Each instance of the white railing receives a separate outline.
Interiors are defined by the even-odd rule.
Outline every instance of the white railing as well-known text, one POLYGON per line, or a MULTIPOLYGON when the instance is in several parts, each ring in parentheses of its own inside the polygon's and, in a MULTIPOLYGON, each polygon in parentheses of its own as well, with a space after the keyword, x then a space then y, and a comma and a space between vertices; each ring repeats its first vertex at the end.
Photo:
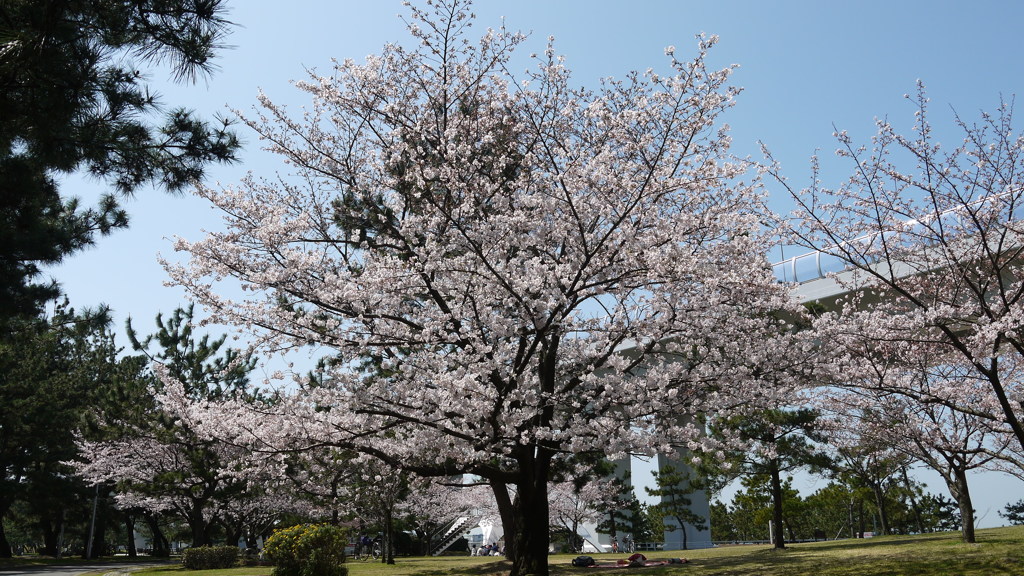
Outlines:
MULTIPOLYGON (((922 236, 923 229, 937 219, 935 227, 941 229, 957 229, 962 227, 961 216, 975 212, 967 209, 996 201, 1020 190, 994 194, 972 202, 943 211, 937 217, 930 215, 904 222, 903 230, 895 230, 880 232, 871 232, 857 237, 843 245, 861 244, 865 247, 853 250, 835 244, 829 248, 804 253, 772 264, 772 269, 778 281, 784 283, 803 283, 823 278, 830 273, 838 273, 850 267, 848 261, 830 253, 839 250, 848 253, 866 253, 871 250, 872 244, 883 238, 888 242, 897 242, 902 235, 922 236)), ((1024 219, 1024 199, 1017 197, 1011 197, 1008 221, 1024 219)))
POLYGON ((463 537, 462 531, 469 523, 470 517, 459 517, 453 522, 439 542, 433 550, 431 550, 431 555, 438 556, 444 552, 458 540, 463 537))

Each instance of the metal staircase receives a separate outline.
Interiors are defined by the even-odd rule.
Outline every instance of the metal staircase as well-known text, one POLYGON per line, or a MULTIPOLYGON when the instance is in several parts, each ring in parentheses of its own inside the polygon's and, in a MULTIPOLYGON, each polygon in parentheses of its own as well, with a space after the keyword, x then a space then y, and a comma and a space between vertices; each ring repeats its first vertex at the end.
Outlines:
POLYGON ((455 519, 431 551, 431 556, 439 556, 462 537, 464 530, 472 526, 471 519, 468 515, 455 519))

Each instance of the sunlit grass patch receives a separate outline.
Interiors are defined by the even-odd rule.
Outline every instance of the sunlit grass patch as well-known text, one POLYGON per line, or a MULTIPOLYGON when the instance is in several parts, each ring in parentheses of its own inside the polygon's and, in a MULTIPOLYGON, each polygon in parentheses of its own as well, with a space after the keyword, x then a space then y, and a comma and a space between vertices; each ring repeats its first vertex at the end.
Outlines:
MULTIPOLYGON (((929 534, 914 536, 890 536, 859 540, 845 540, 789 545, 784 551, 765 546, 730 546, 701 550, 649 553, 650 558, 684 557, 688 563, 638 569, 622 568, 579 568, 571 565, 572 555, 551 555, 549 565, 553 576, 583 575, 594 576, 639 573, 645 576, 683 575, 700 576, 984 576, 1024 574, 1024 525, 1017 527, 979 530, 977 544, 963 544, 958 533, 929 534)), ((351 576, 496 576, 508 574, 511 565, 503 559, 461 556, 398 558, 395 565, 351 561, 346 564, 351 576)), ((134 576, 268 576, 272 569, 268 567, 237 568, 228 570, 189 571, 178 565, 166 565, 134 572, 134 576)), ((626 555, 594 555, 600 561, 609 563, 626 555)))

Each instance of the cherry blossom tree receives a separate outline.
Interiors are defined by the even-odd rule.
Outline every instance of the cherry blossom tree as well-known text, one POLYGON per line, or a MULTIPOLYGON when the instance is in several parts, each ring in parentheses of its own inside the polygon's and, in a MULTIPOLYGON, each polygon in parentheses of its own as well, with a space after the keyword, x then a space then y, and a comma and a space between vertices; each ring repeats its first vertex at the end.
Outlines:
POLYGON ((952 410, 945 406, 934 404, 917 405, 890 397, 891 404, 883 408, 887 414, 899 414, 895 410, 904 408, 902 420, 897 421, 898 425, 889 430, 889 434, 895 431, 911 443, 911 454, 939 473, 959 507, 962 520, 963 540, 968 543, 976 542, 974 527, 975 521, 974 510, 967 475, 969 471, 986 467, 994 457, 986 453, 984 444, 988 441, 988 429, 985 423, 970 415, 952 410))
POLYGON ((989 413, 959 399, 968 397, 972 384, 964 388, 964 394, 934 394, 927 399, 960 411, 997 419, 1010 431, 1020 446, 1024 446, 1024 392, 1018 379, 1007 378, 1007 366, 1019 365, 1024 346, 1021 320, 1024 315, 1024 282, 1020 218, 1024 204, 1024 139, 1014 133, 1012 102, 1002 102, 996 112, 973 123, 957 115, 954 121, 960 135, 952 145, 943 145, 929 120, 928 98, 919 84, 912 135, 903 135, 886 119, 879 120, 870 147, 858 146, 846 132, 837 132, 838 156, 853 164, 851 177, 834 189, 823 185, 817 158, 813 162, 812 185, 799 191, 789 185, 772 159, 766 168, 789 193, 798 206, 790 221, 793 241, 846 268, 832 279, 853 295, 835 314, 822 316, 836 335, 851 334, 875 354, 917 362, 921 359, 968 366, 986 383, 998 410, 989 413))
MULTIPOLYGON (((970 367, 942 365, 932 366, 925 362, 915 367, 902 364, 893 367, 881 366, 875 361, 875 382, 830 389, 819 396, 818 401, 834 412, 834 428, 856 428, 861 445, 884 446, 886 451, 905 455, 909 460, 921 462, 939 474, 959 507, 964 542, 975 543, 974 513, 967 473, 977 468, 991 468, 993 462, 1008 459, 1006 447, 1015 443, 1012 435, 992 427, 993 416, 981 417, 969 412, 952 408, 955 404, 974 405, 974 411, 981 411, 989 404, 988 414, 998 410, 987 383, 970 367), (945 402, 931 401, 951 394, 957 395, 945 402)), ((895 455, 888 460, 900 467, 905 475, 905 464, 895 455)), ((886 515, 882 514, 884 528, 888 524, 886 515)))
POLYGON ((195 434, 186 422, 165 423, 145 428, 134 428, 122 438, 97 441, 80 440, 79 446, 84 462, 77 463, 77 474, 94 483, 116 482, 118 489, 114 497, 117 507, 124 509, 138 508, 157 513, 169 513, 179 516, 191 529, 193 546, 209 545, 212 531, 223 515, 224 507, 234 499, 248 499, 251 495, 246 493, 246 481, 233 477, 229 468, 232 461, 244 458, 244 452, 239 449, 210 441, 195 434))
MULTIPOLYGON (((566 530, 573 541, 569 543, 577 553, 583 540, 579 533, 580 526, 585 523, 597 523, 603 518, 608 507, 613 505, 618 495, 618 485, 613 478, 585 478, 571 479, 553 484, 548 493, 551 526, 566 530)), ((600 550, 599 543, 590 543, 600 550)))
POLYGON ((394 549, 395 521, 400 505, 409 494, 410 485, 409 474, 399 467, 394 466, 375 458, 363 455, 353 461, 350 465, 358 470, 359 476, 349 487, 351 506, 360 519, 361 526, 365 519, 380 527, 382 535, 382 563, 394 564, 394 549))
MULTIPOLYGON (((156 316, 157 332, 141 340, 128 322, 128 333, 134 347, 153 363, 152 388, 143 392, 132 388, 135 396, 127 409, 118 408, 99 415, 105 433, 97 439, 82 438, 78 443, 84 461, 75 464, 79 474, 91 482, 117 484, 116 503, 122 508, 174 513, 187 523, 192 533, 192 546, 209 545, 215 525, 225 523, 227 517, 239 518, 253 516, 251 505, 260 500, 239 471, 248 454, 243 448, 217 441, 201 433, 201 422, 182 407, 197 401, 245 395, 253 360, 233 349, 222 349, 225 339, 194 335, 192 322, 194 309, 178 309, 165 321, 162 315, 156 316)), ((228 530, 240 535, 241 527, 228 525, 228 530)))
POLYGON ((472 482, 466 483, 462 477, 444 478, 434 478, 412 477, 408 496, 400 505, 401 512, 407 515, 408 521, 423 543, 423 555, 430 554, 437 537, 443 536, 443 531, 460 517, 466 517, 479 522, 491 522, 500 521, 490 488, 486 485, 472 482))
MULTIPOLYGON (((907 466, 911 464, 913 460, 893 445, 900 440, 890 435, 880 437, 865 429, 861 423, 884 417, 872 406, 864 414, 854 409, 842 411, 834 410, 820 422, 819 432, 827 438, 824 444, 832 459, 832 473, 845 484, 867 490, 873 498, 878 520, 878 531, 883 534, 890 534, 888 493, 896 484, 899 473, 907 466)), ((858 531, 863 533, 863 527, 858 531)))
POLYGON ((196 241, 177 240, 189 261, 166 266, 172 278, 210 311, 212 321, 251 329, 271 349, 317 347, 335 356, 318 386, 304 386, 258 411, 234 400, 206 406, 209 431, 271 451, 328 445, 350 448, 427 477, 473 474, 490 482, 502 519, 515 575, 548 573, 548 483, 555 460, 566 453, 611 455, 701 447, 700 424, 684 415, 746 404, 753 391, 770 403, 782 380, 750 369, 751 362, 769 365, 788 350, 776 311, 793 308, 788 293, 769 272, 760 183, 743 179, 748 166, 728 155, 729 135, 719 119, 739 91, 727 84, 731 69, 709 69, 705 57, 717 39, 700 36, 696 56, 686 61, 667 48, 668 73, 638 72, 589 90, 572 86, 570 71, 550 43, 521 77, 508 71, 512 52, 526 38, 499 28, 470 41, 471 15, 464 0, 446 0, 410 8, 414 49, 390 44, 360 65, 347 59, 297 85, 313 102, 300 116, 262 96, 258 112, 243 121, 294 169, 291 176, 264 180, 252 174, 235 186, 196 190, 224 214, 224 228, 196 241))

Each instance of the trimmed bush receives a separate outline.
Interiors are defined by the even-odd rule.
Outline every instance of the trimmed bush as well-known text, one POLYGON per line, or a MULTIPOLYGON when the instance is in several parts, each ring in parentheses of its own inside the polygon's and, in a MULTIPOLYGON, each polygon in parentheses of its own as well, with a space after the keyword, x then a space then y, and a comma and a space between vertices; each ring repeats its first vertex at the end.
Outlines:
POLYGON ((347 542, 347 532, 341 528, 324 524, 303 524, 275 531, 265 543, 264 552, 266 556, 274 565, 273 576, 347 576, 347 569, 343 564, 345 560, 345 546, 347 542))
POLYGON ((183 551, 182 562, 185 568, 192 570, 220 569, 231 568, 237 566, 239 555, 239 550, 237 546, 218 546, 214 547, 204 546, 205 547, 189 548, 183 551))

